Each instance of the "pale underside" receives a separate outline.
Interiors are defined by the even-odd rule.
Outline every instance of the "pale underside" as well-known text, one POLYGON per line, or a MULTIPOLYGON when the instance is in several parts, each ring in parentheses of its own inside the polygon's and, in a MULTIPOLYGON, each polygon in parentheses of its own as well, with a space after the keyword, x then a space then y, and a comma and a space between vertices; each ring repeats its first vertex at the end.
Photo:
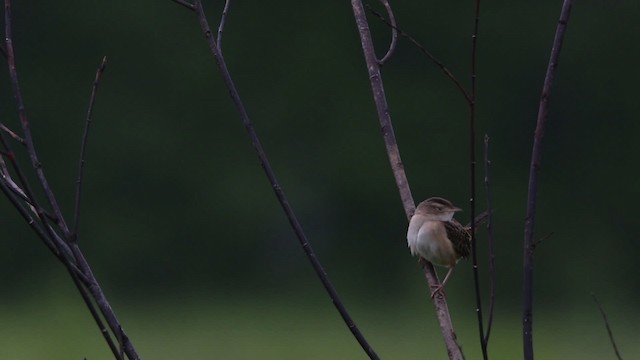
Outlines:
POLYGON ((419 255, 434 264, 446 267, 453 267, 457 262, 459 257, 457 255, 453 245, 448 236, 446 227, 443 221, 430 219, 424 216, 418 215, 414 215, 410 222, 407 237, 408 245, 411 251, 412 255, 419 255))

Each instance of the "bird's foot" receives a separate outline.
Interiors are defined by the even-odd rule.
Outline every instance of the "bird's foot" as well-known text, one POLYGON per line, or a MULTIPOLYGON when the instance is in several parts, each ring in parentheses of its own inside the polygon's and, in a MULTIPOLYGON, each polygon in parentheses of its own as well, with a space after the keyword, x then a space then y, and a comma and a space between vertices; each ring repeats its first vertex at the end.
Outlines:
POLYGON ((431 299, 432 299, 437 295, 435 294, 441 293, 442 296, 446 296, 446 294, 444 290, 444 284, 440 284, 436 286, 433 286, 431 287, 436 289, 431 293, 431 299))

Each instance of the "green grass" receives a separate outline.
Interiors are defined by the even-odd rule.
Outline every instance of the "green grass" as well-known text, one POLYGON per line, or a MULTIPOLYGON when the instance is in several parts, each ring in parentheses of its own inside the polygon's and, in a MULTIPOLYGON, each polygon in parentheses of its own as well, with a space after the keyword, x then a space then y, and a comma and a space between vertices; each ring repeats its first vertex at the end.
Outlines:
MULTIPOLYGON (((366 359, 365 355, 351 336, 327 299, 293 302, 289 300, 267 299, 257 294, 252 298, 222 300, 205 297, 155 301, 151 304, 114 304, 126 330, 143 359, 282 359, 366 359)), ((30 360, 35 359, 60 360, 81 359, 96 360, 113 358, 87 312, 77 298, 73 295, 34 299, 24 303, 4 304, 0 309, 0 359, 15 360, 30 360)), ((358 324, 382 359, 446 359, 446 352, 430 305, 418 299, 383 305, 359 303, 362 299, 348 300, 358 324)), ((598 312, 590 308, 585 312, 556 313, 539 310, 533 324, 537 359, 613 359, 614 355, 598 312)), ((492 359, 521 359, 521 338, 518 314, 499 313, 496 318, 494 331, 489 351, 492 359)), ((640 358, 640 346, 636 341, 635 320, 638 314, 617 308, 611 312, 616 315, 621 310, 629 317, 609 316, 624 359, 640 358)), ((474 311, 451 304, 457 333, 468 359, 480 359, 474 311)))

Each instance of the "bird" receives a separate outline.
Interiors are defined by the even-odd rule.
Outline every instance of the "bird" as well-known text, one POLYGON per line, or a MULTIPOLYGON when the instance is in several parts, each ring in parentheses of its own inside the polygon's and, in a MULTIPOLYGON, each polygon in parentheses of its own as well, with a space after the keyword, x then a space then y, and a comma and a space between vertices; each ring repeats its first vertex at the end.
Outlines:
MULTIPOLYGON (((431 197, 419 204, 410 220, 407 235, 407 242, 412 255, 417 255, 434 264, 448 268, 448 272, 442 282, 431 294, 431 299, 443 289, 458 261, 469 256, 471 248, 471 229, 462 225, 453 217, 456 212, 463 210, 453 205, 450 201, 440 197, 431 197)), ((476 224, 480 221, 476 220, 476 224)))

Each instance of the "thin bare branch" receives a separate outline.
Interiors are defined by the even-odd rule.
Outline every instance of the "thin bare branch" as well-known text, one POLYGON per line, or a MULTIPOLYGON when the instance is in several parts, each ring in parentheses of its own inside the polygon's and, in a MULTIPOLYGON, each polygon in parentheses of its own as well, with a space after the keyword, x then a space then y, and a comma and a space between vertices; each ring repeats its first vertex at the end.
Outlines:
POLYGON ((41 227, 39 222, 35 221, 27 209, 23 205, 20 199, 14 191, 10 189, 5 179, 0 179, 0 189, 18 212, 24 219, 32 230, 38 235, 53 254, 60 259, 61 256, 60 252, 45 233, 41 227))
MULTIPOLYGON (((10 189, 19 196, 26 199, 34 209, 37 217, 44 225, 46 221, 42 207, 37 204, 34 194, 21 167, 17 163, 15 155, 10 144, 3 135, 4 131, 0 131, 0 142, 4 150, 4 155, 9 161, 21 185, 21 187, 14 183, 10 176, 9 171, 5 169, 4 173, 7 179, 7 184, 10 185, 10 189)), ((17 71, 15 67, 15 58, 13 53, 11 19, 11 6, 10 1, 5 0, 5 41, 7 48, 3 50, 7 59, 12 84, 21 120, 24 112, 24 106, 19 89, 19 85, 17 81, 17 71)), ((26 146, 27 142, 16 134, 9 130, 8 134, 13 138, 21 139, 18 142, 26 146)), ((33 222, 33 219, 28 220, 33 222)))
MULTIPOLYGON (((132 343, 124 331, 111 306, 103 292, 82 252, 78 246, 77 242, 70 242, 69 246, 75 259, 80 272, 83 276, 80 278, 87 289, 95 301, 109 327, 117 339, 123 352, 132 360, 136 360, 140 359, 132 343)), ((102 325, 98 324, 99 328, 102 325)))
POLYGON ((11 157, 11 153, 5 152, 4 150, 0 150, 0 154, 3 156, 0 156, 0 176, 5 182, 10 190, 15 194, 23 201, 27 203, 32 209, 34 214, 37 212, 31 203, 31 200, 27 196, 23 190, 15 183, 5 162, 3 157, 4 156, 11 157))
POLYGON ((221 50, 221 46, 225 23, 226 23, 226 19, 228 14, 231 1, 232 0, 225 0, 225 4, 222 13, 218 28, 216 43, 217 41, 217 45, 221 50))
POLYGON ((387 12, 389 19, 391 30, 391 41, 388 49, 386 54, 378 62, 379 65, 382 66, 390 59, 394 52, 396 47, 398 36, 396 25, 396 20, 391 7, 388 0, 379 0, 385 8, 387 12))
POLYGON ((615 339, 612 332, 608 318, 605 311, 603 307, 594 293, 590 293, 599 310, 603 318, 603 320, 605 324, 609 339, 611 343, 614 350, 616 356, 618 360, 623 360, 616 344, 615 339))
POLYGON ((78 168, 78 173, 76 183, 76 191, 74 211, 73 229, 71 233, 71 240, 76 241, 79 227, 80 209, 82 187, 83 173, 85 161, 86 148, 90 126, 92 122, 93 109, 95 104, 96 95, 101 78, 106 66, 106 55, 103 59, 96 72, 92 87, 85 123, 81 144, 78 168))
POLYGON ((533 242, 532 249, 534 250, 542 243, 551 237, 556 233, 553 232, 551 232, 533 242))
POLYGON ((190 10, 195 11, 195 6, 187 1, 183 0, 171 0, 174 2, 185 7, 190 10))
POLYGON ((34 214, 38 215, 34 207, 27 201, 23 199, 24 195, 20 195, 21 189, 16 190, 12 189, 7 176, 3 176, 0 180, 0 188, 9 201, 23 218, 28 225, 34 232, 45 244, 49 249, 67 268, 72 270, 81 277, 84 277, 79 271, 73 260, 70 250, 64 241, 62 241, 48 224, 43 224, 32 217, 31 213, 27 209, 22 203, 26 203, 34 214), (44 225, 47 230, 42 230, 44 225))
POLYGON ((446 77, 450 79, 463 96, 468 104, 472 101, 470 96, 464 87, 447 67, 413 37, 395 25, 391 23, 380 14, 367 5, 367 8, 376 16, 387 25, 397 30, 399 34, 409 40, 412 44, 418 48, 418 50, 443 71, 446 77))
MULTIPOLYGON (((475 150, 476 144, 476 131, 475 126, 476 110, 477 88, 477 43, 479 26, 480 4, 480 0, 475 0, 475 13, 471 49, 471 85, 469 107, 469 148, 470 180, 470 205, 471 217, 475 219, 476 181, 476 154, 475 150)), ((483 314, 482 303, 477 256, 477 247, 475 225, 473 222, 471 228, 471 241, 474 284, 476 301, 476 312, 479 336, 483 359, 488 360, 488 355, 486 338, 484 332, 483 314)))
POLYGON ((484 169, 485 177, 484 177, 486 201, 486 206, 488 215, 486 228, 489 257, 489 264, 488 268, 489 276, 489 299, 487 325, 484 340, 485 345, 488 345, 492 328, 494 315, 495 293, 496 280, 495 259, 495 241, 493 232, 492 209, 492 195, 490 183, 490 174, 491 162, 489 156, 489 136, 485 133, 484 144, 484 169))
POLYGON ((60 241, 56 242, 57 237, 55 232, 47 221, 49 217, 34 198, 28 183, 13 153, 9 144, 0 131, 0 143, 4 149, 0 158, 0 185, 4 194, 31 228, 58 259, 66 265, 73 267, 75 266, 71 258, 65 255, 70 254, 64 242, 60 241), (13 181, 11 174, 4 160, 3 156, 8 159, 26 191, 13 181), (27 206, 36 217, 34 219, 27 209, 27 206))
MULTIPOLYGON (((363 5, 360 0, 351 1, 358 32, 360 37, 367 69, 382 133, 390 163, 407 218, 410 219, 415 210, 415 206, 397 144, 393 128, 380 71, 380 67, 375 55, 375 51, 363 5)), ((457 342, 446 300, 440 291, 433 299, 437 317, 450 359, 463 359, 462 349, 457 342)), ((421 264, 427 281, 430 287, 437 287, 440 282, 432 264, 422 259, 421 264)))
POLYGON ((250 119, 226 64, 222 51, 214 37, 200 0, 195 0, 195 9, 202 29, 223 79, 240 117, 246 132, 257 154, 264 172, 272 186, 276 196, 291 225, 302 248, 333 303, 351 332, 368 356, 372 359, 380 359, 368 343, 352 319, 316 255, 304 232, 277 179, 262 145, 250 119))
POLYGON ((116 359, 117 360, 123 360, 124 357, 119 350, 117 345, 114 342, 109 332, 103 322, 98 311, 95 307, 89 295, 86 290, 82 285, 82 281, 79 277, 79 271, 70 267, 66 267, 76 287, 79 291, 84 302, 97 325, 107 344, 116 359))
MULTIPOLYGON (((54 217, 43 209, 40 205, 35 203, 32 199, 28 197, 24 190, 18 186, 13 179, 2 157, 0 157, 0 175, 6 183, 9 189, 25 203, 29 207, 33 214, 40 218, 40 216, 44 216, 46 219, 54 221, 54 217)), ((0 153, 4 153, 4 151, 0 150, 0 153)))
POLYGON ((56 235, 49 222, 53 217, 45 211, 34 195, 25 175, 17 161, 11 146, 0 131, 0 144, 4 149, 2 155, 8 159, 22 187, 15 183, 12 178, 9 170, 3 159, 1 164, 2 176, 2 181, 6 188, 5 195, 19 212, 28 224, 34 231, 60 260, 64 263, 69 262, 73 267, 73 259, 63 256, 70 253, 62 251, 67 247, 56 244, 54 237, 56 235), (14 198, 15 195, 26 204, 36 217, 35 219, 27 212, 18 199, 14 198))
MULTIPOLYGON (((9 170, 3 159, 2 164, 2 176, 7 185, 8 189, 28 204, 38 220, 45 226, 47 225, 47 219, 51 218, 37 201, 24 173, 16 160, 15 154, 12 149, 12 147, 5 137, 3 132, 0 131, 0 144, 4 150, 2 150, 2 156, 6 157, 14 171, 21 185, 21 187, 13 181, 9 170)), ((35 220, 31 219, 27 222, 35 220)))
POLYGON ((0 123, 0 130, 6 133, 12 138, 19 143, 26 146, 26 143, 24 139, 23 139, 14 132, 12 131, 7 127, 4 124, 0 123))
POLYGON ((536 212, 536 206, 538 183, 538 176, 541 165, 542 140, 548 115, 548 105, 556 69, 558 65, 558 61, 573 1, 569 0, 564 0, 556 31, 540 99, 537 121, 533 143, 528 186, 527 206, 524 230, 523 259, 523 313, 522 317, 523 331, 523 351, 525 360, 533 360, 534 356, 532 327, 533 315, 533 276, 534 232, 536 212))
POLYGON ((26 111, 19 84, 15 58, 15 54, 13 46, 11 0, 5 0, 5 36, 8 66, 11 82, 21 124, 27 146, 27 150, 33 167, 58 224, 67 238, 69 231, 65 222, 52 190, 47 180, 36 152, 26 111))

